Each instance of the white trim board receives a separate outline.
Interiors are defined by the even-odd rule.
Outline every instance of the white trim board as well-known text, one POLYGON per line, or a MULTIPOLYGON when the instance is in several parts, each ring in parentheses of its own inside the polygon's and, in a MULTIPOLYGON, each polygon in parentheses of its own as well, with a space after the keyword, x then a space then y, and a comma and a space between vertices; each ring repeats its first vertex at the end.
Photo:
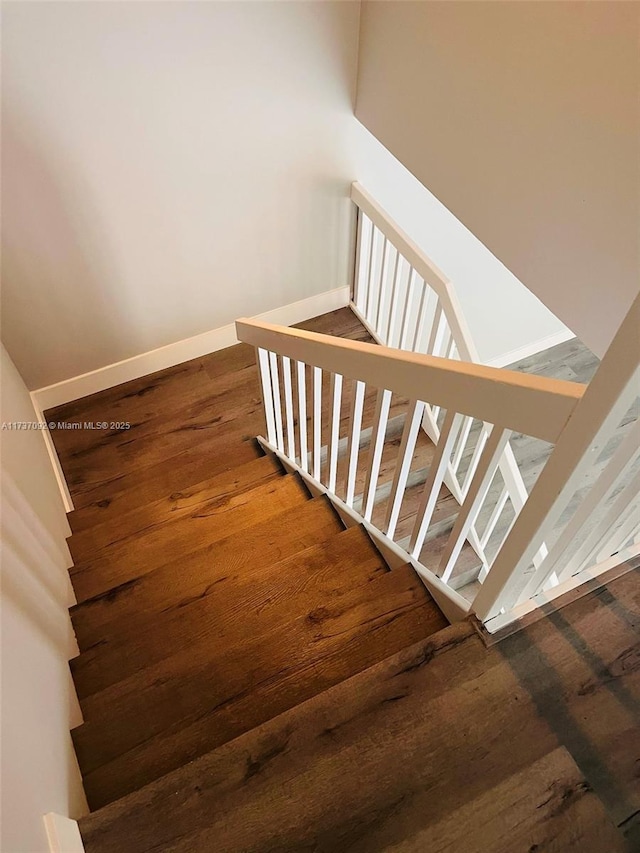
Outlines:
POLYGON ((576 336, 570 329, 567 328, 541 339, 529 343, 517 349, 508 352, 484 363, 488 366, 502 368, 542 352, 547 349, 575 338, 576 336))
MULTIPOLYGON (((524 359, 530 357, 559 344, 575 338, 577 336, 570 330, 566 328, 554 334, 534 341, 517 349, 508 352, 491 360, 482 363, 488 366, 502 368, 524 359)), ((376 342, 381 345, 385 345, 378 333, 370 325, 352 300, 349 306, 376 342)))
POLYGON ((51 812, 43 816, 50 853, 84 853, 85 849, 82 840, 77 821, 67 817, 51 812))
MULTIPOLYGON (((93 371, 32 391, 32 397, 38 413, 121 384, 233 345, 237 343, 234 323, 203 333, 103 367, 93 371)), ((350 288, 346 285, 258 315, 256 320, 288 326, 349 305, 350 288)))
MULTIPOLYGON (((98 369, 33 391, 30 394, 38 421, 44 421, 44 411, 118 385, 208 354, 238 343, 235 331, 235 324, 229 324, 98 369)), ((264 313, 256 318, 262 321, 289 326, 349 305, 351 287, 343 286, 264 313)), ((74 507, 49 430, 43 429, 42 434, 66 511, 71 512, 74 507)))

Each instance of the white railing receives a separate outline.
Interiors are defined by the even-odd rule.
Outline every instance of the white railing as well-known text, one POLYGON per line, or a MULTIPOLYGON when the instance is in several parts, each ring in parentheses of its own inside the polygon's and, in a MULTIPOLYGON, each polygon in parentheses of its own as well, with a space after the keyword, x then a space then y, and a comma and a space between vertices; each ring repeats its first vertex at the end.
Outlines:
POLYGON ((460 305, 450 281, 359 184, 353 183, 350 196, 358 211, 355 270, 352 307, 374 338, 381 344, 406 350, 467 361, 480 362, 460 305))
POLYGON ((563 431, 525 506, 474 603, 474 609, 479 618, 495 630, 530 609, 532 601, 556 574, 559 582, 553 589, 554 595, 576 586, 610 566, 612 556, 617 564, 640 553, 640 424, 638 420, 638 399, 640 395, 640 294, 632 306, 574 414, 563 431), (553 530, 556 537, 545 559, 537 566, 533 566, 532 555, 553 530))
MULTIPOLYGON (((501 456, 512 429, 551 442, 556 442, 582 394, 582 386, 475 365, 241 319, 236 324, 239 339, 257 348, 267 432, 264 444, 334 500, 338 507, 365 524, 379 541, 418 569, 422 577, 440 592, 445 589, 459 616, 467 613, 469 605, 450 582, 471 526, 476 524, 498 471, 501 456), (473 470, 469 475, 462 503, 437 565, 425 564, 421 553, 434 523, 434 514, 447 469, 455 454, 456 440, 468 415, 489 426, 473 470), (395 536, 400 508, 406 494, 421 421, 426 406, 439 407, 443 413, 439 440, 424 481, 419 484, 420 499, 410 520, 411 528, 406 546, 395 536), (391 396, 408 401, 399 445, 388 429, 391 396), (391 448, 395 457, 385 483, 381 477, 381 461, 386 448, 391 448), (366 424, 364 418, 366 400, 373 401, 366 424), (348 408, 343 399, 346 385, 351 384, 348 408), (373 524, 372 515, 377 507, 382 521, 373 524)), ((496 526, 496 508, 505 500, 499 493, 480 537, 489 539, 496 526)), ((485 555, 482 574, 489 578, 493 561, 485 555)), ((499 534, 503 544, 508 536, 508 529, 499 534)))
MULTIPOLYGON (((351 198, 357 209, 356 263, 351 307, 376 341, 389 347, 476 363, 480 360, 452 283, 357 182, 351 186, 351 198)), ((472 476, 490 432, 488 423, 474 430, 474 417, 466 417, 455 425, 456 449, 446 463, 444 482, 460 505, 466 497, 472 476), (461 462, 470 451, 472 455, 462 483, 457 476, 461 462)), ((506 518, 518 516, 527 498, 527 491, 510 444, 506 439, 498 455, 500 472, 503 482, 498 505, 487 534, 504 523, 506 518)), ((440 441, 439 408, 425 405, 421 425, 436 447, 440 441)), ((465 534, 481 560, 483 575, 488 570, 488 562, 484 552, 489 536, 479 537, 474 524, 465 534)), ((535 564, 540 565, 548 552, 544 541, 535 557, 535 564)))
POLYGON ((307 480, 313 489, 327 494, 346 520, 363 524, 393 561, 411 562, 450 619, 463 618, 471 609, 493 632, 539 603, 541 596, 552 597, 599 571, 614 553, 619 561, 640 552, 638 503, 640 430, 630 410, 639 391, 637 331, 640 326, 639 297, 589 387, 479 365, 449 282, 356 184, 352 193, 360 212, 354 307, 381 345, 367 344, 246 320, 237 321, 237 338, 257 348, 267 433, 260 441, 307 480), (528 498, 509 443, 512 431, 556 445, 528 498), (458 507, 444 526, 437 515, 449 492, 458 507), (470 553, 478 558, 470 573, 463 564, 470 553))

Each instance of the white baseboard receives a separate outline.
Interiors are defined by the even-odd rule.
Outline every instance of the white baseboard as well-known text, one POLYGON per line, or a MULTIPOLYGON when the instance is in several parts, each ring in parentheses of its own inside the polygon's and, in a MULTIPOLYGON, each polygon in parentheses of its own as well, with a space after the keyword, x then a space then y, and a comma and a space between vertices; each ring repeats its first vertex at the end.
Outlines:
POLYGON ((75 820, 55 813, 47 813, 43 818, 48 841, 50 853, 86 853, 82 840, 78 824, 75 820))
POLYGON ((515 363, 559 344, 563 343, 576 337, 570 329, 566 328, 545 338, 543 338, 532 342, 524 346, 506 353, 484 363, 488 366, 495 367, 505 367, 515 363))
MULTIPOLYGON (((235 324, 230 324, 165 346, 31 392, 31 397, 38 421, 44 421, 44 411, 89 395, 205 355, 238 343, 235 331, 235 324)), ((350 288, 345 286, 310 297, 265 313, 255 318, 266 322, 283 325, 291 325, 349 305, 350 288)), ((60 491, 66 512, 72 511, 74 507, 49 431, 45 429, 42 433, 60 491)))
MULTIPOLYGON (((235 324, 229 324, 92 371, 33 391, 32 397, 38 413, 120 384, 236 344, 235 324)), ((255 319, 282 325, 291 325, 348 305, 351 291, 347 286, 328 291, 259 315, 255 319)))

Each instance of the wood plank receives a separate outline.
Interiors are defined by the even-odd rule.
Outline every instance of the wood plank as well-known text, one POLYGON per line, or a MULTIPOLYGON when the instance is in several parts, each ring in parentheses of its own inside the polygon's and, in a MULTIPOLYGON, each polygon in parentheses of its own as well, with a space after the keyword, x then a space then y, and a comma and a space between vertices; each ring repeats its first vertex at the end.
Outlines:
MULTIPOLYGON (((201 359, 195 359, 144 376, 78 399, 47 410, 44 414, 47 420, 71 422, 77 420, 121 420, 133 417, 152 417, 171 404, 176 397, 182 400, 185 393, 189 397, 201 384, 205 369, 201 359)), ((64 454, 66 444, 58 445, 58 441, 77 440, 78 436, 60 432, 52 435, 57 451, 64 454)))
MULTIPOLYGON (((603 828, 601 806, 566 765, 545 758, 564 745, 616 823, 625 830, 640 805, 636 767, 640 744, 637 721, 640 683, 629 649, 638 648, 637 579, 626 575, 566 608, 561 622, 546 619, 488 651, 466 622, 446 629, 302 704, 80 822, 87 853, 117 853, 125 840, 138 853, 160 850, 182 853, 222 849, 226 851, 305 850, 315 851, 398 849, 421 851, 432 848, 410 844, 430 827, 446 827, 461 809, 476 814, 472 804, 492 789, 508 794, 533 767, 537 786, 559 769, 570 786, 551 789, 541 812, 557 811, 558 838, 534 838, 531 844, 510 849, 531 851, 533 844, 562 853, 568 836, 565 821, 573 810, 575 834, 589 853, 620 849, 614 836, 603 835, 606 845, 587 847, 603 828), (618 742, 625 745, 627 755, 624 767, 610 750, 618 742), (584 708, 585 695, 598 698, 598 707, 584 708), (523 677, 535 657, 539 660, 529 679, 523 677), (617 704, 623 710, 610 718, 607 710, 617 704), (545 640, 545 655, 538 656, 538 643, 545 640)), ((493 833, 510 824, 505 815, 491 824, 493 833)), ((464 820, 470 850, 474 825, 464 820)), ((520 798, 508 795, 518 809, 520 798)))
POLYGON ((294 705, 371 664, 419 636, 426 636, 446 623, 410 567, 383 574, 365 587, 345 591, 333 606, 320 605, 287 625, 268 629, 258 637, 248 636, 241 643, 225 646, 223 657, 203 670, 203 651, 196 646, 84 700, 83 707, 87 721, 72 733, 90 802, 95 808, 140 786, 294 705), (333 667, 326 663, 330 654, 333 667))
POLYGON ((318 602, 369 582, 389 570, 362 527, 353 527, 276 563, 263 563, 262 559, 238 572, 227 576, 207 588, 205 595, 183 601, 156 617, 153 631, 141 631, 138 620, 122 628, 117 637, 108 640, 103 637, 98 644, 70 662, 77 693, 81 700, 183 649, 205 643, 218 651, 233 642, 240 642, 245 634, 261 635, 266 625, 271 629, 290 620, 292 614, 313 610, 318 602))
POLYGON ((566 749, 560 748, 506 779, 431 825, 418 827, 410 838, 402 837, 398 821, 387 821, 364 841, 349 846, 352 853, 368 853, 373 847, 380 850, 391 849, 400 853, 416 853, 427 850, 431 853, 507 853, 542 850, 582 853, 623 853, 627 850, 624 840, 566 749))
POLYGON ((216 446, 205 441, 192 446, 178 454, 166 457, 163 462, 133 471, 123 470, 98 483, 88 483, 74 494, 74 509, 68 516, 72 532, 80 531, 109 518, 114 518, 142 505, 159 499, 175 491, 187 488, 203 479, 209 478, 264 455, 257 441, 253 439, 239 441, 225 448, 222 454, 216 446))
POLYGON ((268 455, 256 459, 210 478, 195 483, 182 490, 175 491, 159 500, 139 507, 125 514, 120 514, 89 529, 75 533, 67 540, 74 562, 90 561, 101 550, 132 535, 140 535, 166 522, 173 522, 190 514, 197 508, 213 500, 233 497, 258 485, 283 476, 283 468, 275 457, 268 455))
POLYGON ((151 629, 159 615, 203 596, 221 580, 260 560, 264 565, 275 563, 319 542, 327 540, 344 528, 326 497, 318 497, 222 539, 208 544, 140 577, 133 577, 122 585, 71 608, 72 621, 80 649, 84 650, 99 642, 107 642, 116 638, 133 623, 141 630, 151 629))
POLYGON ((250 380, 232 393, 198 400, 191 406, 170 415, 162 413, 152 419, 133 424, 130 430, 102 437, 89 447, 81 447, 65 458, 64 471, 72 495, 86 490, 88 485, 110 480, 125 467, 131 471, 154 465, 189 448, 197 440, 218 443, 217 452, 222 452, 225 444, 229 445, 243 438, 255 437, 263 428, 263 416, 256 371, 252 370, 250 380))
POLYGON ((267 482, 242 493, 205 502, 174 522, 162 523, 140 534, 131 534, 105 547, 91 560, 73 567, 70 574, 77 601, 84 601, 149 572, 209 543, 217 541, 308 500, 309 494, 299 477, 288 475, 267 482))
POLYGON ((205 445, 195 445, 181 453, 168 458, 162 463, 140 470, 129 472, 124 471, 106 482, 90 485, 81 493, 77 493, 74 498, 76 508, 67 515, 73 533, 78 532, 113 518, 118 518, 138 507, 165 497, 176 491, 187 489, 195 483, 228 471, 247 462, 263 457, 264 453, 256 439, 236 443, 222 455, 205 445))

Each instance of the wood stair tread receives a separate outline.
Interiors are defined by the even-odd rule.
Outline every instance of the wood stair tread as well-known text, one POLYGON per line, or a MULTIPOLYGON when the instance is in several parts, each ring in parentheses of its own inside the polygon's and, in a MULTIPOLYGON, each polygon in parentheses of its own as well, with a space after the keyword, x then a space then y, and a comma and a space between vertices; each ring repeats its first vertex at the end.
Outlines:
POLYGON ((308 500, 309 492, 297 475, 286 475, 260 484, 238 494, 206 501, 174 521, 167 521, 141 533, 128 535, 103 548, 91 560, 72 567, 70 574, 77 600, 82 601, 107 591, 212 542, 225 538, 232 533, 247 529, 262 520, 308 500))
POLYGON ((96 806, 150 781, 232 737, 376 662, 390 652, 441 629, 446 622, 410 566, 406 566, 344 590, 334 603, 305 611, 280 624, 269 614, 259 627, 224 644, 223 654, 215 660, 210 643, 190 647, 101 692, 88 697, 83 704, 86 722, 72 733, 90 801, 96 806))
POLYGON ((139 624, 150 623, 161 614, 185 600, 205 595, 211 585, 257 560, 267 566, 327 539, 345 528, 326 497, 318 497, 290 508, 236 533, 206 545, 160 567, 72 607, 70 612, 79 647, 83 651, 98 642, 117 638, 136 619, 139 624))
POLYGON ((140 424, 134 429, 105 438, 102 444, 88 448, 66 461, 65 471, 70 491, 74 499, 99 484, 101 491, 107 491, 112 480, 118 483, 122 471, 133 472, 165 462, 167 458, 180 454, 197 443, 203 456, 207 451, 222 456, 241 440, 258 435, 261 428, 261 414, 258 399, 252 398, 248 404, 228 410, 224 402, 217 399, 211 404, 212 411, 207 410, 185 422, 185 412, 179 412, 168 418, 163 415, 155 419, 153 432, 148 424, 140 424))
POLYGON ((181 650, 202 643, 221 645, 236 641, 248 632, 259 635, 265 622, 271 629, 290 620, 291 614, 313 609, 319 601, 329 600, 351 586, 365 584, 389 569, 363 529, 359 526, 344 530, 328 539, 323 532, 319 542, 277 563, 259 561, 239 567, 235 573, 219 577, 196 595, 183 595, 153 617, 153 623, 135 617, 119 623, 117 635, 107 639, 103 637, 95 646, 70 662, 77 693, 81 700, 181 650))
POLYGON ((237 441, 225 448, 223 453, 218 452, 215 441, 210 447, 208 441, 201 440, 196 444, 173 454, 168 453, 162 460, 134 470, 118 467, 102 479, 90 480, 74 489, 72 494, 75 508, 68 516, 71 528, 75 532, 91 526, 107 517, 113 517, 144 504, 157 500, 174 491, 187 487, 203 479, 213 476, 264 455, 257 441, 252 439, 237 441))
POLYGON ((347 849, 364 853, 379 850, 503 853, 538 850, 601 853, 628 849, 610 821, 627 830, 627 816, 640 806, 637 784, 638 727, 637 722, 638 670, 622 664, 637 648, 637 571, 567 606, 558 620, 543 620, 488 650, 469 623, 453 625, 373 666, 81 820, 80 829, 89 853, 117 853, 125 838, 131 853, 204 853, 215 848, 230 853, 312 849, 324 853, 347 849), (606 684, 593 671, 594 654, 609 668, 606 684), (586 782, 565 748, 586 763, 586 782), (491 809, 495 820, 482 822, 484 809, 491 809), (500 847, 502 828, 513 844, 500 847))
POLYGON ((130 447, 141 438, 160 438, 173 432, 173 426, 196 421, 215 430, 217 425, 227 423, 235 417, 238 401, 245 410, 252 410, 258 398, 257 373, 251 348, 238 345, 205 357, 190 361, 164 371, 141 378, 46 412, 48 420, 73 424, 84 421, 130 423, 130 429, 87 430, 81 429, 57 429, 52 434, 55 446, 72 486, 90 458, 94 473, 101 461, 118 452, 118 447, 130 447), (213 371, 208 363, 212 361, 219 366, 213 371))
POLYGON ((188 514, 204 503, 241 493, 264 481, 275 479, 283 474, 283 468, 274 456, 265 455, 208 478, 186 485, 179 490, 173 490, 161 499, 143 505, 126 513, 121 513, 80 532, 74 533, 67 541, 75 563, 89 560, 99 551, 129 535, 142 534, 147 530, 166 521, 173 521, 188 514))

